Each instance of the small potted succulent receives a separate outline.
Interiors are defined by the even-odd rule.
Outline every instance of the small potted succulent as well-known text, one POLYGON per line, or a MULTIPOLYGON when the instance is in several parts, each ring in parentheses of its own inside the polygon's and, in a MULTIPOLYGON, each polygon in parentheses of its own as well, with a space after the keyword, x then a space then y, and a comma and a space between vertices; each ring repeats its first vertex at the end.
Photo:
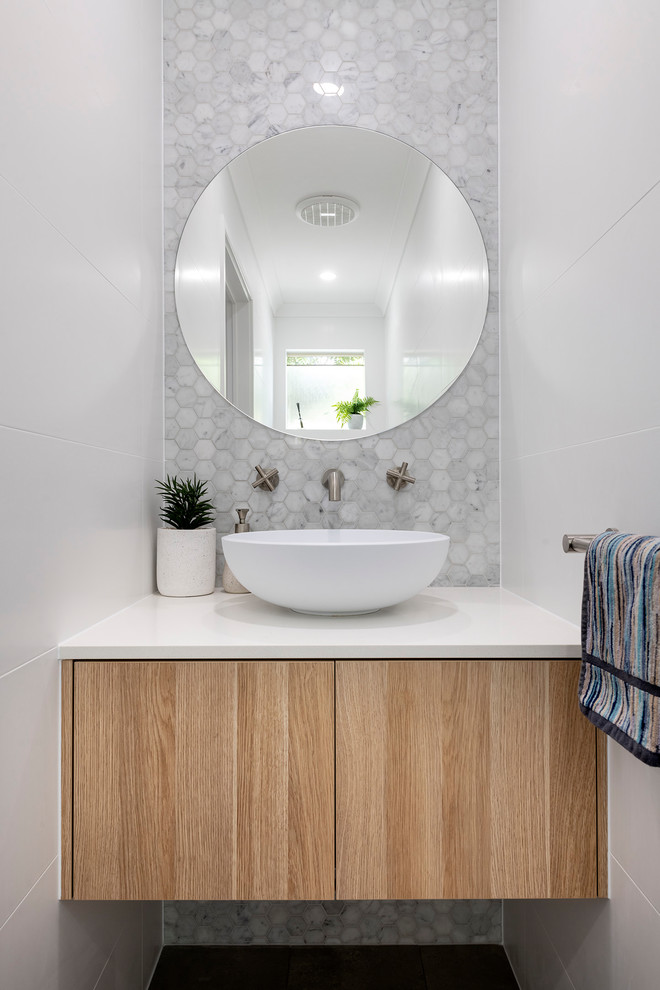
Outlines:
POLYGON ((373 405, 378 404, 378 401, 372 397, 359 398, 359 389, 356 389, 353 397, 349 400, 339 401, 332 406, 336 411, 336 418, 341 427, 348 425, 349 429, 362 429, 363 426, 364 416, 373 405))
POLYGON ((216 528, 207 528, 215 516, 211 500, 207 498, 206 484, 193 475, 192 479, 181 479, 167 475, 166 481, 157 481, 156 486, 160 491, 162 502, 160 517, 166 525, 157 530, 157 588, 162 595, 173 597, 188 597, 211 594, 215 586, 216 554, 216 528))

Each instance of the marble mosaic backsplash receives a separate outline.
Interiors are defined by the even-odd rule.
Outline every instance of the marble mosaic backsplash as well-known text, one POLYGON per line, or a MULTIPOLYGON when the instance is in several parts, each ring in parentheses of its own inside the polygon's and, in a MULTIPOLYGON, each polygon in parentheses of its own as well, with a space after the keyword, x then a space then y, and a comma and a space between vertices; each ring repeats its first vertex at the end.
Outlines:
POLYGON ((166 353, 166 469, 171 473, 196 474, 207 481, 216 507, 218 535, 233 530, 235 506, 249 506, 252 529, 340 527, 418 529, 448 533, 451 539, 448 561, 434 584, 480 585, 499 584, 499 504, 497 260, 497 113, 496 0, 249 0, 165 0, 165 205, 166 353), (374 129, 409 143, 437 163, 459 187, 478 220, 488 253, 492 289, 484 332, 465 371, 435 404, 407 424, 374 437, 338 442, 289 437, 254 422, 220 397, 196 368, 181 334, 174 305, 173 277, 176 248, 187 215, 209 180, 240 152, 274 134, 304 125, 343 124, 374 129), (309 82, 319 68, 342 79, 342 97, 317 96, 309 82), (331 503, 320 481, 326 468, 340 466, 346 478, 341 503, 331 503), (278 468, 281 483, 272 495, 252 489, 255 464, 278 468), (385 471, 405 461, 416 485, 398 494, 386 485, 385 471))
POLYGON ((439 900, 401 901, 370 900, 366 901, 210 901, 165 901, 164 914, 164 944, 284 945, 415 944, 457 944, 502 943, 501 900, 439 900))

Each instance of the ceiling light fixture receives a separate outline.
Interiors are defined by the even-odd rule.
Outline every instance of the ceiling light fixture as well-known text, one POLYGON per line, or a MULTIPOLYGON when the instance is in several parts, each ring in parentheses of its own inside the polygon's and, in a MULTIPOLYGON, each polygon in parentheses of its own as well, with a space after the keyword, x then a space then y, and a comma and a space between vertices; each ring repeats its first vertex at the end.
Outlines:
POLYGON ((345 225, 356 219, 359 214, 359 207, 357 203, 349 199, 329 194, 322 194, 303 200, 297 204, 296 209, 297 216, 306 223, 316 226, 327 227, 336 227, 345 225))
POLYGON ((337 277, 335 272, 329 271, 325 271, 320 273, 320 278, 325 281, 334 281, 337 277))

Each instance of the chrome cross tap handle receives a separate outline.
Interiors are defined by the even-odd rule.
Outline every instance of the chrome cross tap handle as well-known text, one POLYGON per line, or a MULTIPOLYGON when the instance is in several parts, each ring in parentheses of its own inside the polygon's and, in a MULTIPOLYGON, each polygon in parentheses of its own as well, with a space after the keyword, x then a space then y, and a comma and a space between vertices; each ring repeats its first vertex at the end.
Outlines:
POLYGON ((386 479, 388 484, 397 492, 408 484, 414 484, 416 479, 407 474, 408 462, 403 462, 400 467, 388 469, 386 473, 386 479))
POLYGON ((257 465, 255 469, 258 475, 257 480, 251 483, 253 488, 273 492, 279 483, 279 474, 277 469, 272 468, 265 471, 261 465, 257 465))

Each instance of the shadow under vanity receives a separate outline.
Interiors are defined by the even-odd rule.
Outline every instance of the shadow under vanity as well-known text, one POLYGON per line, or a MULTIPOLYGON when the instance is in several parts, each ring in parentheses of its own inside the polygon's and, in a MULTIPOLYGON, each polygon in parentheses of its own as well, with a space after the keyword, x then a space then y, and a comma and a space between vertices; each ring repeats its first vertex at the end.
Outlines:
POLYGON ((499 588, 432 588, 405 603, 372 615, 328 618, 292 614, 250 596, 214 595, 188 600, 152 596, 63 644, 62 897, 77 899, 256 900, 563 898, 607 897, 605 738, 578 712, 579 630, 499 588))

